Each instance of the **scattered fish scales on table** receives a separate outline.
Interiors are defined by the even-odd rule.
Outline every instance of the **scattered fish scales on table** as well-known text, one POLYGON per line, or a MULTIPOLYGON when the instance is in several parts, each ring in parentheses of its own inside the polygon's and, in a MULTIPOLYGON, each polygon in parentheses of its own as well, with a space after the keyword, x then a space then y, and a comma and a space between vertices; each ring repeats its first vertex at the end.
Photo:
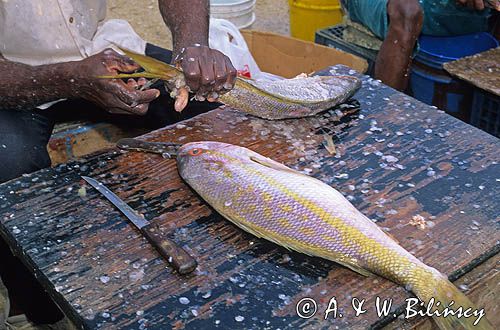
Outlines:
MULTIPOLYGON (((299 118, 313 116, 348 100, 361 86, 361 80, 352 76, 336 76, 299 77, 263 83, 237 77, 234 88, 229 92, 219 96, 218 101, 234 108, 258 117, 270 120, 275 120, 291 118, 299 118)), ((140 65, 146 71, 137 73, 108 76, 104 76, 100 78, 133 78, 142 77, 162 80, 172 87, 172 95, 177 97, 179 90, 187 88, 182 71, 170 65, 147 56, 121 49, 129 57, 140 65)))
POLYGON ((181 146, 176 153, 179 174, 202 198, 224 217, 245 231, 291 250, 337 262, 363 275, 377 274, 387 278, 413 292, 439 317, 448 304, 453 311, 460 307, 464 310, 476 311, 474 319, 452 316, 434 318, 441 329, 453 329, 459 326, 469 329, 492 329, 482 313, 445 276, 435 269, 426 265, 400 246, 374 223, 359 211, 339 192, 321 181, 296 171, 246 148, 220 142, 203 141, 187 143, 181 146))
MULTIPOLYGON (((445 305, 455 302, 464 309, 475 309, 473 304, 440 272, 422 263, 390 238, 369 219, 358 211, 339 193, 330 186, 244 148, 217 142, 205 142, 189 143, 181 147, 177 156, 179 171, 182 178, 215 209, 226 218, 250 233, 296 251, 338 262, 364 275, 376 273, 405 286, 426 303, 433 299, 443 304, 434 310, 442 312, 445 305), (293 205, 272 205, 273 201, 280 198, 291 200, 293 205), (251 204, 257 195, 254 187, 265 188, 260 193, 260 204, 251 204), (203 160, 186 172, 190 160, 199 158, 203 160), (331 197, 327 202, 319 201, 318 195, 331 197), (199 155, 212 155, 209 159, 199 155), (326 232, 315 232, 319 228, 326 232)), ((327 85, 336 86, 330 77, 307 77, 265 84, 260 87, 239 78, 232 92, 220 97, 222 102, 255 116, 267 119, 299 118, 314 115, 346 100, 360 87, 360 81, 351 79, 351 85, 346 83, 333 91, 327 85), (299 93, 300 89, 309 85, 314 87, 308 89, 306 93, 299 93), (298 95, 308 100, 297 103, 298 95)), ((446 319, 435 318, 441 329, 453 328, 458 325, 473 329, 476 324, 471 320, 453 317, 446 319)), ((149 78, 160 78, 159 73, 151 74, 150 69, 159 65, 142 56, 126 53, 145 68, 149 78)), ((488 329, 492 328, 486 319, 481 319, 483 315, 477 315, 478 328, 488 329)), ((176 79, 183 74, 178 71, 172 76, 176 79)), ((178 79, 175 85, 181 87, 178 79)))
MULTIPOLYGON (((298 254, 290 254, 292 257, 291 265, 295 268, 291 268, 296 272, 291 274, 286 272, 284 276, 286 278, 291 278, 292 275, 295 276, 300 274, 306 280, 308 275, 313 279, 318 279, 319 283, 315 284, 317 281, 310 282, 311 287, 310 287, 302 283, 302 289, 300 289, 301 285, 298 285, 298 290, 303 290, 304 294, 314 297, 323 297, 326 293, 331 292, 337 288, 337 283, 343 282, 343 278, 347 278, 344 281, 357 284, 361 283, 362 288, 357 291, 353 289, 353 290, 345 289, 349 286, 340 286, 344 288, 343 292, 346 296, 346 299, 350 299, 350 294, 361 294, 361 297, 367 293, 374 294, 377 292, 382 292, 398 300, 397 295, 394 295, 395 292, 401 292, 404 290, 392 290, 392 286, 386 281, 383 281, 377 277, 373 280, 364 281, 364 280, 360 278, 356 278, 355 279, 356 275, 348 276, 348 271, 342 269, 338 269, 334 265, 332 268, 332 263, 323 260, 318 258, 309 258, 306 256, 298 254), (367 282, 370 283, 376 283, 376 291, 373 287, 368 285, 365 290, 365 286, 367 282), (310 269, 318 269, 321 271, 318 273, 312 272, 312 275, 310 269), (300 262, 295 261, 298 259, 300 262), (302 274, 308 274, 307 276, 302 274), (384 291, 385 288, 388 291, 384 291)), ((164 180, 166 179, 170 180, 172 177, 164 174, 165 167, 161 166, 159 172, 160 175, 155 175, 159 168, 151 168, 151 171, 146 170, 146 174, 144 171, 144 167, 146 168, 153 163, 166 163, 161 161, 155 162, 153 157, 140 157, 137 155, 131 155, 123 154, 124 158, 122 162, 128 163, 127 169, 123 169, 120 173, 127 173, 119 176, 124 175, 129 178, 125 181, 121 180, 115 180, 115 175, 111 176, 108 171, 114 171, 115 167, 105 168, 106 164, 115 164, 112 162, 110 162, 101 157, 99 161, 94 161, 93 164, 104 164, 97 168, 100 173, 106 174, 106 178, 115 185, 119 186, 121 190, 121 188, 129 186, 134 186, 137 180, 145 180, 146 178, 153 181, 153 183, 161 178, 164 180), (133 164, 138 162, 139 160, 142 164, 138 168, 136 172, 134 169, 133 164)), ((296 289, 291 290, 290 287, 284 291, 282 286, 271 281, 276 278, 275 274, 279 274, 281 275, 283 271, 289 271, 290 267, 290 264, 285 265, 282 267, 276 267, 274 262, 275 258, 270 259, 266 258, 262 258, 261 260, 266 260, 266 263, 256 263, 260 267, 252 267, 253 263, 248 262, 249 259, 245 257, 241 257, 238 255, 240 251, 238 250, 234 251, 227 247, 236 247, 233 240, 230 245, 224 245, 226 251, 230 251, 232 252, 227 254, 227 258, 234 258, 233 261, 237 259, 242 258, 241 260, 238 260, 238 264, 241 265, 248 266, 249 269, 254 270, 254 272, 250 274, 251 278, 258 277, 257 273, 258 274, 265 272, 262 277, 263 281, 269 285, 272 283, 271 287, 267 287, 264 283, 260 288, 267 293, 268 291, 272 294, 278 294, 275 292, 280 292, 282 291, 294 297, 297 293, 296 289), (272 271, 276 271, 278 273, 273 273, 272 271)), ((289 132, 289 128, 294 127, 291 125, 286 125, 288 121, 266 121, 234 111, 223 111, 217 110, 211 114, 211 115, 215 123, 220 122, 224 122, 224 120, 232 121, 242 121, 246 125, 250 122, 259 122, 264 124, 267 128, 276 126, 278 128, 282 127, 282 128, 287 130, 281 135, 280 133, 280 141, 284 141, 286 137, 295 137, 299 139, 306 134, 305 129, 300 132, 300 134, 296 131, 289 132)), ((343 144, 344 144, 349 151, 349 153, 347 154, 340 160, 329 158, 328 162, 334 162, 335 165, 331 164, 325 163, 326 167, 333 166, 334 170, 338 170, 345 166, 345 162, 343 162, 344 159, 347 160, 348 166, 353 169, 353 160, 360 159, 364 159, 361 156, 361 152, 356 152, 356 147, 362 148, 364 141, 368 143, 370 138, 366 139, 366 141, 363 140, 363 132, 369 128, 368 124, 371 122, 376 123, 372 120, 366 120, 364 121, 358 122, 362 129, 356 130, 356 126, 349 130, 350 137, 358 137, 353 140, 347 136, 343 144)), ((410 133, 406 134, 408 126, 412 131, 417 132, 416 128, 407 125, 408 120, 406 116, 397 115, 399 116, 391 116, 391 120, 384 124, 384 135, 387 134, 391 133, 393 137, 393 141, 388 138, 387 142, 395 143, 399 147, 400 139, 407 139, 406 142, 413 141, 413 144, 407 148, 400 148, 400 150, 406 155, 410 147, 414 147, 422 144, 422 140, 418 139, 414 139, 414 136, 410 133), (394 134, 397 132, 402 134, 394 134), (390 126, 386 124, 391 124, 390 126)), ((427 248, 433 255, 435 251, 438 255, 440 253, 445 256, 449 256, 450 257, 443 262, 439 257, 435 259, 424 255, 418 251, 414 251, 419 255, 419 258, 423 258, 430 262, 441 266, 438 266, 440 270, 451 269, 459 269, 461 266, 460 262, 458 259, 464 257, 457 254, 451 254, 452 251, 443 248, 447 244, 442 244, 440 239, 439 244, 435 242, 432 248, 427 248), (457 263, 457 267, 450 267, 450 265, 453 265, 457 263), (439 252, 439 250, 443 251, 449 251, 447 252, 439 252)), ((180 128, 182 128, 181 132, 177 132, 173 129, 169 129, 166 131, 160 132, 162 134, 154 133, 149 136, 150 139, 163 140, 172 140, 176 140, 175 136, 182 136, 188 132, 183 130, 188 130, 192 128, 191 132, 195 132, 199 128, 206 126, 206 121, 204 121, 202 116, 200 120, 185 123, 186 125, 183 123, 179 124, 180 128)), ((474 162, 473 154, 468 154, 469 150, 468 146, 472 144, 479 144, 477 139, 472 139, 464 142, 466 144, 466 148, 462 145, 458 148, 451 150, 451 155, 447 153, 448 157, 445 159, 453 159, 453 164, 456 165, 457 170, 459 165, 462 170, 466 170, 462 166, 462 161, 465 162, 468 160, 474 162)), ((461 186, 465 188, 462 188, 469 191, 478 191, 482 189, 486 186, 486 190, 482 191, 480 196, 476 195, 476 197, 470 196, 466 199, 473 200, 480 200, 485 201, 479 197, 481 196, 485 196, 486 193, 490 193, 496 190, 493 188, 495 187, 490 184, 483 185, 484 182, 480 182, 485 178, 475 177, 475 179, 480 181, 466 181, 461 182, 461 186), (463 183, 467 182, 464 187, 463 183), (478 189, 477 187, 481 187, 478 189)), ((447 208, 446 208, 439 211, 427 210, 431 213, 424 211, 423 215, 427 218, 429 214, 433 214, 438 215, 438 224, 441 217, 443 216, 448 217, 455 220, 455 224, 460 220, 470 220, 465 215, 455 214, 447 208)), ((442 134, 438 132, 443 132, 448 133, 448 129, 449 130, 454 133, 454 125, 450 125, 450 121, 443 121, 443 122, 434 120, 432 126, 433 132, 439 134, 426 134, 424 138, 428 139, 434 136, 434 137, 440 134, 442 134)), ((215 230, 211 229, 207 230, 203 229, 203 235, 208 236, 213 233, 218 233, 216 236, 216 239, 211 238, 206 240, 209 241, 223 240, 225 238, 219 238, 223 235, 219 232, 220 228, 229 228, 231 232, 241 232, 233 226, 223 225, 220 220, 219 216, 215 216, 217 220, 214 221, 219 225, 215 230), (211 232, 208 230, 212 230, 211 232)), ((288 149, 286 147, 280 150, 276 147, 276 156, 273 155, 272 157, 280 160, 281 162, 295 166, 297 159, 295 154, 291 155, 285 152, 282 155, 281 151, 285 151, 288 149)), ((401 219, 410 219, 414 213, 404 211, 404 207, 400 208, 398 204, 389 203, 393 205, 386 205, 386 207, 391 207, 398 210, 400 216, 393 217, 395 221, 405 221, 401 219), (410 213, 410 216, 405 216, 409 213, 410 213)), ((257 308, 261 308, 259 304, 265 305, 266 300, 259 300, 260 295, 256 294, 252 297, 251 304, 256 307, 249 312, 243 314, 248 322, 252 315, 257 308)), ((167 271, 153 273, 153 275, 148 275, 144 277, 149 278, 160 279, 163 281, 168 278, 172 279, 179 276, 172 275, 170 269, 165 270, 167 271)), ((265 321, 269 320, 273 322, 278 320, 283 322, 280 325, 282 329, 285 321, 280 316, 285 314, 277 315, 272 315, 263 313, 259 315, 260 314, 256 313, 265 321)), ((235 315, 237 308, 233 306, 235 308, 230 311, 224 308, 226 307, 216 309, 218 308, 214 308, 214 316, 219 319, 221 315, 235 315)), ((390 171, 383 172, 379 171, 373 174, 370 178, 374 180, 367 181, 369 185, 373 187, 372 189, 377 189, 377 180, 382 177, 384 177, 383 173, 387 173, 390 171)), ((365 176, 358 175, 360 172, 349 172, 349 169, 346 170, 350 173, 351 179, 357 182, 348 182, 355 184, 357 188, 359 183, 364 182, 360 178, 365 178, 365 176)), ((416 113, 410 112, 411 116, 418 116, 421 120, 417 121, 423 124, 422 127, 424 127, 427 120, 430 120, 425 113, 415 112, 416 113)), ((429 243, 433 243, 433 239, 423 239, 423 236, 430 237, 426 235, 431 235, 434 233, 431 231, 428 231, 420 236, 423 242, 423 246, 429 246, 429 243)), ((169 310, 171 301, 168 294, 163 296, 165 303, 161 308, 162 312, 165 310, 169 310)), ((297 124, 297 129, 301 128, 306 123, 317 118, 308 118, 310 119, 294 120, 297 124)), ((388 109, 390 114, 392 110, 397 113, 405 108, 402 106, 398 107, 395 103, 393 108, 390 103, 388 103, 388 109)), ((206 219, 204 217, 201 221, 200 218, 196 218, 194 226, 199 227, 205 227, 206 223, 206 219)), ((154 209, 161 213, 161 208, 165 206, 163 203, 162 205, 155 203, 158 196, 158 192, 154 193, 155 201, 153 208, 154 209)), ((265 148, 256 144, 251 146, 252 150, 254 148, 260 152, 264 154, 269 155, 265 149, 265 148)), ((168 292, 170 294, 176 299, 181 296, 178 292, 173 292, 173 293, 164 287, 160 288, 164 293, 168 292)), ((406 240, 405 238, 404 245, 410 251, 414 250, 411 244, 412 237, 410 237, 406 240)), ((186 292, 182 294, 188 296, 191 302, 199 305, 200 303, 192 296, 190 292, 186 292)), ((362 204, 357 203, 355 204, 359 209, 363 209, 363 213, 368 215, 373 213, 362 206, 362 204)), ((266 250, 270 250, 270 246, 262 240, 257 240, 257 244, 253 245, 255 246, 265 245, 266 250)), ((460 195, 450 195, 450 199, 452 197, 462 201, 464 208, 468 201, 464 198, 460 199, 460 195)), ((260 257, 262 257, 263 253, 262 249, 255 249, 251 251, 251 253, 260 257)), ((456 134, 455 139, 450 142, 454 145, 453 141, 459 140, 464 131, 470 133, 466 130, 461 129, 459 134, 455 133, 456 134)), ((385 182, 378 182, 378 186, 380 187, 380 183, 384 185, 384 189, 390 190, 390 188, 386 188, 387 184, 394 182, 390 178, 388 183, 387 179, 385 182)), ((147 317, 154 317, 156 310, 150 310, 146 309, 147 317)), ((202 140, 204 136, 195 135, 188 138, 195 141, 198 140, 202 140)), ((73 182, 75 179, 72 173, 69 178, 63 182, 59 181, 60 183, 73 182)), ((333 323, 333 327, 336 324, 345 324, 346 320, 350 320, 350 317, 340 320, 336 320, 340 323, 333 323)), ((221 132, 217 140, 221 140, 229 139, 229 136, 224 136, 221 132)), ((322 181, 329 182, 324 180, 328 175, 328 173, 324 173, 325 177, 321 174, 315 176, 322 179, 322 181)), ((367 164, 362 165, 360 171, 363 172, 368 166, 372 166, 374 164, 367 164)), ((492 151, 495 151, 491 149, 489 153, 486 149, 482 151, 483 156, 489 154, 493 155, 492 151)), ((287 310, 290 315, 294 315, 294 307, 289 307, 287 310)), ((414 161, 418 161, 422 162, 422 164, 426 163, 426 159, 418 157, 414 161)), ((128 243, 134 244, 138 240, 132 236, 128 243)), ((220 277, 217 277, 217 283, 225 283, 224 278, 220 277)), ((363 322, 364 318, 358 319, 353 323, 358 325, 363 322)), ((308 129, 308 134, 310 134, 314 137, 315 134, 313 129, 308 129)), ((240 270, 243 274, 247 274, 246 272, 236 268, 236 272, 235 270, 234 273, 240 274, 240 270)), ((399 231, 396 235, 401 238, 401 237, 405 237, 404 233, 399 231)), ((384 144, 377 144, 377 149, 384 151, 382 149, 384 144)), ((148 204, 142 204, 144 207, 148 207, 148 213, 150 210, 150 204, 148 199, 148 204)), ((433 154, 428 154, 433 158, 431 158, 436 164, 440 161, 435 161, 436 159, 433 154)), ((483 160, 480 164, 481 168, 488 166, 483 160)), ((247 328, 260 328, 257 326, 248 326, 247 322, 244 323, 247 328)), ((147 185, 148 189, 146 189, 148 192, 151 185, 151 181, 147 181, 147 185)), ((422 208, 425 209, 430 205, 423 202, 422 208)), ((373 198, 368 198, 367 203, 373 204, 373 198)), ((70 186, 74 188, 72 193, 76 193, 76 189, 80 186, 70 186)), ((483 219, 482 219, 478 221, 483 225, 487 222, 483 219)), ((191 229, 188 230, 190 231, 186 231, 186 236, 192 234, 191 229)), ((214 290, 213 297, 218 296, 217 290, 214 290)), ((240 132, 248 127, 242 127, 238 127, 240 132)), ((210 259, 214 255, 214 251, 210 251, 210 259)), ((232 262, 228 267, 234 266, 237 262, 232 262)), ((147 297, 143 300, 149 301, 153 297, 147 297)), ((449 184, 441 184, 443 182, 439 182, 440 186, 446 186, 449 184)), ((254 289, 250 287, 250 291, 253 296, 254 289)), ((381 108, 373 109, 374 112, 378 112, 381 108)), ((248 238, 248 236, 242 233, 241 237, 248 238)), ((458 173, 455 172, 452 176, 448 177, 448 180, 458 173)), ((70 173, 78 172, 78 170, 75 166, 75 170, 70 173)), ((402 183, 406 185, 407 180, 402 180, 402 183)), ((196 237, 196 241, 200 241, 200 236, 196 237)), ((381 107, 383 106, 385 110, 387 106, 385 105, 378 105, 381 107)), ((463 234, 468 235, 467 229, 465 233, 461 233, 458 235, 463 234)), ((396 201, 400 195, 398 196, 393 196, 396 201)), ((269 137, 273 138, 275 131, 273 130, 273 134, 269 137)), ((243 244, 247 239, 240 240, 243 244)), ((155 294, 148 293, 147 295, 155 296, 155 294)), ((327 112, 319 117, 322 117, 328 114, 327 112)), ((433 166, 436 171, 439 166, 433 166)), ((482 231, 483 235, 488 233, 486 231, 482 231)), ((451 275, 452 279, 456 278, 452 273, 451 275)), ((233 291, 234 287, 226 289, 233 291)), ((474 173, 470 173, 472 178, 474 177, 474 173)), ((419 185, 420 185, 420 182, 412 181, 419 185)), ((284 250, 278 248, 279 253, 284 250)), ((210 282, 203 279, 203 283, 210 282)), ((439 139, 435 138, 434 142, 435 141, 439 142, 439 139)), ((124 188, 126 189, 121 191, 128 191, 129 188, 124 188)), ((380 122, 384 122, 384 120, 377 119, 380 122)), ((61 172, 59 166, 57 173, 61 172)), ((362 119, 363 115, 359 115, 359 118, 362 119)), ((497 185, 500 179, 497 179, 496 181, 497 185)), ((162 192, 165 188, 165 186, 162 186, 162 192)), ((339 326, 342 328, 348 328, 345 326, 339 326)), ((406 103, 403 99, 401 104, 406 103)), ((366 118, 370 119, 371 117, 367 115, 366 118)), ((414 151, 410 153, 413 155, 416 152, 414 151)), ((417 210, 421 212, 422 211, 419 207, 417 210)), ((458 189, 458 193, 462 191, 461 189, 458 189)), ((50 249, 54 251, 55 246, 50 249)), ((222 324, 227 321, 223 319, 222 324)), ((295 327, 289 327, 291 328, 299 328, 299 326, 295 327)), ((389 101, 389 99, 383 98, 384 100, 389 101)), ((471 252, 475 257, 476 253, 471 252)), ((167 161, 170 165, 172 165, 170 161, 167 161)), ((483 209, 477 213, 481 213, 484 209, 483 209)), ((211 287, 208 284, 206 287, 207 288, 211 287)), ((140 309, 145 309, 142 305, 140 309)), ((261 323, 262 328, 265 323, 261 323)), ((370 323, 365 323, 367 327, 370 323)), ((395 101, 394 100, 391 96, 391 101, 395 101)), ((401 160, 405 161, 407 157, 401 160)), ((493 160, 496 160, 496 157, 493 157, 493 160)), ((130 201, 130 198, 127 197, 127 200, 130 201)), ((454 229, 456 233, 459 230, 454 229)), ((463 245, 463 247, 468 247, 467 245, 463 245)), ((396 187, 398 182, 395 181, 396 187)), ((430 188, 434 191, 437 189, 430 188)), ((128 196, 128 194, 125 194, 124 197, 128 196)), ((472 254, 467 251, 468 255, 472 254)), ((117 290, 122 289, 120 286, 117 290)), ((315 137, 323 137, 319 135, 315 137)), ((424 153, 422 157, 426 157, 424 153)), ((412 175, 408 177, 416 177, 412 175)), ((26 182, 22 182, 22 184, 26 184, 26 182)), ((418 197, 418 193, 414 195, 418 197)), ((134 207, 138 207, 137 203, 134 207)), ((230 134, 233 134, 232 129, 230 134)), ((476 164, 476 169, 479 165, 476 164)), ((440 193, 436 196, 441 196, 440 193)), ((391 221, 391 218, 386 220, 391 221)), ((186 226, 181 228, 186 229, 186 226)), ((338 301, 345 300, 344 298, 338 301)), ((178 307, 177 306, 172 308, 174 309, 178 307)), ((380 135, 383 133, 376 133, 380 135)), ((407 162, 404 164, 408 166, 407 162)), ((480 201, 476 203, 481 204, 480 201)), ((23 230, 24 232, 24 228, 20 226, 23 230)), ((94 165, 90 166, 91 169, 94 165)), ((378 194, 377 190, 374 191, 378 194)), ((471 247, 474 249, 474 246, 470 246, 471 247)), ((433 115, 430 112, 429 115, 433 115)), ((421 128, 422 131, 425 128, 421 128)), ((240 144, 240 141, 236 142, 240 144)), ((440 145, 437 142, 436 145, 440 145)), ((118 153, 115 150, 114 153, 118 153)), ((118 155, 122 155, 120 152, 118 155)), ((354 165, 355 168, 358 165, 354 165)), ((413 184, 412 187, 416 187, 413 184)), ((211 220, 207 221, 211 223, 211 220)), ((181 226, 185 226, 183 223, 181 226)), ((52 251, 51 254, 55 254, 52 251)), ((217 262, 216 265, 220 265, 217 262)), ((272 296, 270 299, 272 302, 272 296)), ((135 316, 135 309, 134 311, 133 311, 135 316)), ((158 311, 158 315, 161 313, 158 311)), ((494 174, 492 177, 495 178, 494 174)), ((402 187, 401 183, 399 186, 402 187)), ((433 113, 430 109, 429 111, 433 113)), ((408 167, 413 167, 411 165, 408 167)), ((154 263, 157 265, 159 263, 154 263)), ((280 276, 280 281, 282 279, 280 276)), ((366 94, 366 91, 363 92, 366 94)), ((363 99, 360 100, 363 102, 363 99)), ((492 181, 495 183, 495 180, 492 181)), ((381 191, 381 193, 385 191, 381 191)), ((134 196, 134 200, 136 199, 134 196)), ((417 151, 418 153, 418 146, 417 151)), ((15 188, 12 189, 16 190, 15 188)), ((165 313, 160 314, 162 315, 165 313)), ((141 194, 142 197, 142 191, 141 194)), ((247 286, 248 289, 248 283, 247 286)))

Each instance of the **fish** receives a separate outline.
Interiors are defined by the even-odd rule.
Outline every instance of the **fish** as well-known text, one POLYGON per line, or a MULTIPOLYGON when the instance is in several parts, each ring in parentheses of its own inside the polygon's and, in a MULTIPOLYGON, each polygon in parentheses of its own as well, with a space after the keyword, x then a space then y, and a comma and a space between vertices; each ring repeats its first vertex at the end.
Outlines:
MULTIPOLYGON (((443 311, 444 306, 454 301, 453 307, 479 311, 470 300, 439 271, 425 264, 407 251, 356 208, 337 190, 319 180, 290 168, 247 148, 226 143, 210 141, 190 142, 179 147, 176 156, 178 171, 183 180, 204 200, 225 218, 248 233, 300 253, 333 261, 365 276, 379 275, 403 286, 414 293, 421 301, 432 306, 431 299, 442 304, 436 310, 443 311)), ((476 319, 453 316, 434 318, 441 329, 456 329, 459 325, 467 329, 493 329, 482 313, 478 313, 476 319)))
MULTIPOLYGON (((361 81, 358 77, 337 75, 339 76, 307 76, 262 83, 238 77, 232 90, 218 97, 218 101, 230 107, 263 119, 272 120, 299 118, 312 116, 329 109, 348 100, 361 86, 361 81)), ((99 78, 137 78, 142 77, 150 79, 161 79, 172 89, 171 96, 176 97, 179 91, 184 91, 186 86, 184 75, 182 71, 174 66, 144 55, 120 48, 123 53, 142 67, 146 71, 127 74, 104 75, 99 78)))
POLYGON ((493 9, 497 11, 500 11, 500 0, 485 0, 485 7, 488 7, 493 9))

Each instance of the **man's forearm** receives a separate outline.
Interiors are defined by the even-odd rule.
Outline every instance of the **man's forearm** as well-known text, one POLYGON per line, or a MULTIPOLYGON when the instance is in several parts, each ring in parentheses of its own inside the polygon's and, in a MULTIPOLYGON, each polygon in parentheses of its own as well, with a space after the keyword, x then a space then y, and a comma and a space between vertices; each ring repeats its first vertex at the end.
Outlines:
POLYGON ((174 55, 180 54, 182 48, 196 44, 208 46, 209 14, 209 0, 159 0, 159 5, 160 11, 165 22, 170 29, 173 37, 174 55))
POLYGON ((175 109, 180 112, 187 105, 189 98, 188 92, 194 93, 196 100, 201 101, 205 100, 214 101, 221 95, 232 89, 236 80, 237 73, 229 58, 219 51, 210 48, 208 43, 209 31, 209 0, 158 0, 161 13, 165 22, 172 32, 173 40, 173 61, 184 73, 186 86, 182 86, 175 91, 176 95, 175 109))
POLYGON ((44 103, 59 99, 72 97, 72 85, 75 81, 70 78, 70 69, 68 63, 55 64, 51 65, 31 66, 25 64, 9 61, 0 57, 0 77, 2 77, 0 83, 0 110, 5 109, 26 109, 33 108, 44 103))

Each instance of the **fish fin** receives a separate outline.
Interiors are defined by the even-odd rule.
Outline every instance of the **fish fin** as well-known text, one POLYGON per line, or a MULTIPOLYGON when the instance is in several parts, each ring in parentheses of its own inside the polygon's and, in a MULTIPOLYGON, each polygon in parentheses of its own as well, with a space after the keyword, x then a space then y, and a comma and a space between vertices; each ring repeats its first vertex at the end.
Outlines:
POLYGON ((261 165, 277 170, 291 171, 295 173, 300 173, 284 165, 269 158, 265 157, 259 157, 255 155, 251 155, 249 158, 253 161, 261 165))
POLYGON ((264 157, 255 155, 251 155, 250 160, 255 162, 263 166, 276 170, 288 172, 310 178, 308 175, 302 173, 288 167, 280 163, 269 158, 264 157))
POLYGON ((311 256, 316 257, 320 257, 327 260, 333 261, 343 266, 348 268, 357 273, 366 277, 370 277, 374 275, 374 274, 367 270, 361 267, 356 259, 347 256, 339 253, 331 253, 327 256, 320 253, 312 253, 311 251, 290 245, 286 240, 282 240, 279 236, 270 236, 259 232, 255 230, 250 230, 246 225, 244 229, 252 233, 256 232, 259 234, 254 234, 255 236, 263 238, 268 240, 276 244, 284 247, 291 250, 311 256))
POLYGON ((258 227, 240 219, 235 219, 222 210, 217 210, 221 215, 245 231, 259 238, 262 238, 290 250, 305 254, 310 256, 319 257, 338 263, 364 276, 369 277, 374 275, 367 270, 363 269, 358 263, 356 259, 339 253, 331 253, 327 256, 320 253, 313 253, 310 250, 302 248, 299 246, 294 246, 281 236, 263 231, 258 227))
POLYGON ((281 244, 268 238, 267 236, 257 229, 259 227, 249 224, 248 223, 248 226, 246 221, 242 219, 235 219, 235 217, 229 214, 222 209, 220 208, 216 208, 217 212, 221 214, 224 218, 228 220, 245 231, 259 238, 264 238, 269 240, 273 242, 274 243, 281 244))
POLYGON ((394 235, 387 231, 383 230, 384 234, 386 234, 388 236, 399 245, 401 245, 398 239, 396 239, 396 237, 394 235))
POLYGON ((321 186, 326 185, 326 184, 318 180, 313 177, 290 168, 284 165, 269 158, 264 157, 258 154, 250 156, 250 160, 255 162, 261 165, 275 170, 289 173, 295 175, 299 176, 305 179, 306 178, 311 182, 309 183, 321 186))
POLYGON ((336 262, 352 270, 353 271, 366 277, 370 277, 375 275, 374 274, 358 265, 357 260, 350 258, 352 260, 346 261, 342 261, 333 259, 332 261, 336 262))
POLYGON ((124 73, 113 75, 104 75, 96 77, 98 78, 112 78, 116 79, 125 78, 140 78, 142 77, 152 79, 161 78, 162 76, 148 72, 138 72, 136 73, 124 73))
MULTIPOLYGON (((448 280, 446 276, 440 274, 440 276, 420 277, 420 280, 412 289, 419 299, 427 304, 432 297, 435 301, 433 311, 437 310, 443 312, 444 307, 453 302, 451 309, 456 310, 460 307, 464 310, 470 309, 476 311, 485 310, 479 308, 473 303, 453 284, 448 280), (440 306, 436 306, 437 302, 440 302, 440 306)), ((452 314, 447 316, 436 316, 433 312, 433 318, 440 329, 455 329, 478 330, 490 330, 494 329, 490 322, 483 316, 476 325, 474 323, 477 318, 458 317, 452 314)))
POLYGON ((145 72, 156 76, 153 78, 159 78, 163 80, 169 80, 173 78, 181 73, 178 69, 173 66, 166 63, 145 55, 139 54, 129 50, 124 49, 119 47, 119 50, 129 57, 147 71, 145 72))
POLYGON ((261 227, 256 226, 249 222, 243 219, 238 219, 219 208, 215 209, 225 218, 243 230, 259 238, 262 238, 284 247, 290 250, 296 250, 283 240, 279 239, 278 235, 274 235, 270 233, 267 233, 259 228, 261 227))
MULTIPOLYGON (((335 252, 330 251, 327 255, 321 252, 315 253, 311 253, 311 251, 308 251, 299 247, 295 248, 292 247, 291 249, 296 251, 302 253, 312 256, 318 257, 335 262, 341 265, 350 269, 355 272, 359 273, 361 275, 368 277, 374 276, 374 274, 360 266, 357 259, 347 256, 341 253, 335 252)), ((283 243, 277 243, 281 245, 283 243)))

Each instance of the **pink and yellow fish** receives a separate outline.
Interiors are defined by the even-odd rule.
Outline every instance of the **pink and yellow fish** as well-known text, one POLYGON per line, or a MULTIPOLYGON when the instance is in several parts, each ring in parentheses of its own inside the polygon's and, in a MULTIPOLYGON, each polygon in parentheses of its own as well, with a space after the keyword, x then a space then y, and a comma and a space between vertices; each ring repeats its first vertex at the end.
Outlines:
MULTIPOLYGON (((433 298, 441 303, 439 309, 454 301, 453 308, 477 310, 467 297, 463 294, 439 271, 423 263, 400 246, 374 223, 359 211, 339 192, 321 181, 296 171, 246 148, 218 142, 196 142, 183 145, 177 152, 178 170, 181 176, 206 202, 227 219, 249 233, 295 251, 337 262, 363 275, 377 274, 401 285, 415 293, 423 302, 429 302, 433 298)), ((459 325, 467 329, 493 329, 482 313, 473 318, 441 317, 434 318, 441 329, 456 329, 459 325)))

